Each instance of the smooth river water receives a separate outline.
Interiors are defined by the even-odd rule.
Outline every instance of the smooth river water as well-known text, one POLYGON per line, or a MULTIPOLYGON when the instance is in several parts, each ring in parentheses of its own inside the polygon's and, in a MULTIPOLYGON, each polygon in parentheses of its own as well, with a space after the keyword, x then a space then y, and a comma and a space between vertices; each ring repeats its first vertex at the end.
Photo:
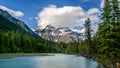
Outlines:
POLYGON ((98 63, 92 60, 93 59, 86 58, 81 56, 77 57, 75 55, 61 54, 53 54, 56 56, 36 56, 26 57, 28 56, 24 57, 15 57, 7 59, 0 59, 0 68, 96 68, 98 64, 98 63))

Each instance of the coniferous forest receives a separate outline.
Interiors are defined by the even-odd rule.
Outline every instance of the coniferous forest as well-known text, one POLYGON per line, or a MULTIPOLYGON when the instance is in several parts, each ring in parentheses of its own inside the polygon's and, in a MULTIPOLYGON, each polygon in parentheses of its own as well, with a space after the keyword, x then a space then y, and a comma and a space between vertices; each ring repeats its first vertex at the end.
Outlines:
POLYGON ((8 20, 7 20, 1 16, 0 17, 0 53, 67 53, 80 55, 92 58, 106 65, 111 67, 112 65, 112 68, 116 68, 116 63, 120 63, 120 13, 119 4, 118 0, 105 0, 105 4, 103 10, 104 11, 100 14, 102 15, 101 21, 98 26, 98 30, 94 36, 91 36, 91 23, 89 18, 86 20, 84 25, 85 31, 85 35, 86 39, 81 41, 77 43, 58 43, 45 40, 42 40, 34 37, 26 33, 22 33, 13 23, 8 20), (5 24, 7 25, 4 25, 5 24))

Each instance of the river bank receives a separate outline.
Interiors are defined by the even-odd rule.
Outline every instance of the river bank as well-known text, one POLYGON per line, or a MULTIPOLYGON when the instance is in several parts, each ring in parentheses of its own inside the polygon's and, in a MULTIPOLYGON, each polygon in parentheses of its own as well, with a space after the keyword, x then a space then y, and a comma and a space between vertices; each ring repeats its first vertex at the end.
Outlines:
POLYGON ((3 53, 1 54, 0 55, 0 59, 5 58, 17 57, 24 56, 48 56, 50 54, 44 53, 3 53))
MULTIPOLYGON (((95 61, 99 62, 99 64, 104 66, 106 68, 111 68, 112 66, 112 65, 108 59, 102 59, 97 55, 88 56, 90 55, 84 55, 76 54, 76 56, 82 56, 93 59, 95 61)), ((101 68, 99 66, 96 68, 101 68)))

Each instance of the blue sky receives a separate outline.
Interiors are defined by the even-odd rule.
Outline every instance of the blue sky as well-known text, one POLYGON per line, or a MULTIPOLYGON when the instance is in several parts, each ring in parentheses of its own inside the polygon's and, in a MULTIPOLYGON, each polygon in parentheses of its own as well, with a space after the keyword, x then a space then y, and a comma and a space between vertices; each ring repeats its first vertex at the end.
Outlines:
MULTIPOLYGON (((81 7, 85 12, 86 10, 86 12, 92 8, 96 8, 100 10, 101 0, 0 0, 0 5, 8 8, 15 11, 19 11, 25 14, 23 15, 25 16, 17 17, 16 18, 21 20, 25 22, 31 29, 35 29, 37 28, 37 24, 38 20, 34 19, 38 16, 38 17, 42 17, 38 15, 40 14, 38 13, 46 11, 48 10, 48 8, 52 8, 48 6, 53 5, 57 8, 55 9, 63 8, 65 6, 77 7, 81 7), (42 10, 46 7, 47 9, 46 10, 42 10)), ((79 29, 79 25, 77 26, 73 27, 79 29)))

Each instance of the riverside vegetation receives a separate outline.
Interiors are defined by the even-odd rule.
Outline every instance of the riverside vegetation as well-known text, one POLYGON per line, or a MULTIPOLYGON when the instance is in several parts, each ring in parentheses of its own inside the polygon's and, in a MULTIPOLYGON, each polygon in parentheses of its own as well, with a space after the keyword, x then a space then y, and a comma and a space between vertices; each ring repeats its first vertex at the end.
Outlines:
POLYGON ((48 53, 3 53, 5 54, 0 54, 0 57, 1 59, 6 58, 18 57, 23 56, 52 56, 47 54, 48 53))
MULTIPOLYGON (((102 63, 106 66, 110 68, 117 68, 116 63, 120 63, 120 13, 119 4, 118 0, 105 0, 105 4, 103 10, 102 17, 102 21, 99 25, 99 27, 97 32, 92 38, 91 35, 91 28, 90 19, 88 18, 85 22, 85 33, 86 39, 80 42, 76 43, 67 43, 69 44, 64 43, 60 43, 52 42, 44 40, 41 40, 29 35, 30 34, 25 34, 23 35, 15 26, 14 28, 14 24, 8 24, 4 26, 2 25, 4 24, 0 24, 0 53, 65 53, 76 54, 89 57, 94 59, 102 63), (13 27, 11 28, 13 29, 9 28, 10 27, 13 27), (8 25, 9 27, 6 27, 8 25)), ((1 16, 0 17, 0 23, 12 23, 8 20, 7 20, 1 16)))

